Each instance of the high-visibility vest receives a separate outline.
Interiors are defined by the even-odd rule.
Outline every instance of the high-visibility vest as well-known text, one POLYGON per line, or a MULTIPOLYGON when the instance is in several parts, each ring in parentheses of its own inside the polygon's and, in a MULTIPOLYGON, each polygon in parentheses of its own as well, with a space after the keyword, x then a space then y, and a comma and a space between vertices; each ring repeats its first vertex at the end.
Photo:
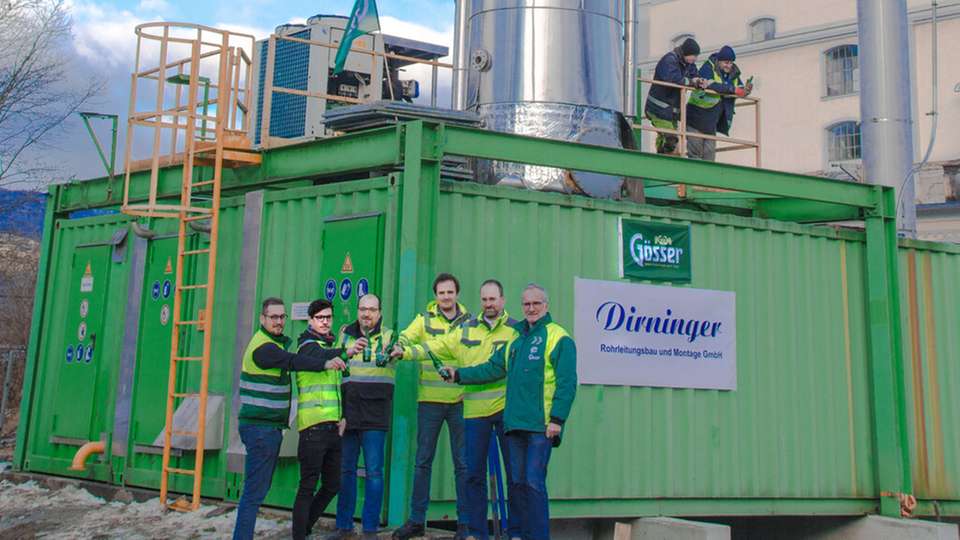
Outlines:
MULTIPOLYGON (((361 351, 348 359, 349 375, 342 378, 342 384, 355 383, 383 383, 393 385, 395 381, 395 367, 392 362, 383 367, 377 367, 375 361, 376 351, 381 349, 390 343, 393 335, 391 330, 383 330, 376 334, 368 336, 369 361, 363 361, 364 355, 361 351)), ((357 339, 341 331, 338 347, 349 349, 357 339)))
MULTIPOLYGON (((709 109, 714 107, 721 102, 722 97, 716 94, 709 94, 702 89, 694 91, 688 102, 691 105, 705 109, 709 109)), ((708 63, 711 65, 713 74, 712 82, 722 84, 723 80, 721 76, 720 71, 712 61, 708 60, 708 63)))
MULTIPOLYGON (((504 311, 491 327, 475 316, 466 322, 457 329, 441 337, 407 349, 404 356, 416 359, 426 358, 432 372, 436 372, 428 353, 432 353, 440 360, 455 367, 469 367, 486 362, 497 348, 504 345, 516 336, 516 331, 511 327, 517 322, 504 311)), ((463 386, 464 418, 481 418, 493 415, 503 410, 505 405, 506 380, 491 382, 493 383, 467 385, 463 386)))
MULTIPOLYGON (((297 425, 299 432, 318 423, 339 421, 342 417, 342 410, 340 384, 342 376, 339 370, 325 370, 320 372, 303 371, 297 372, 296 377, 298 392, 297 425)), ((318 340, 308 340, 301 344, 301 348, 308 343, 315 343, 323 347, 331 345, 318 340)))
POLYGON ((245 423, 275 425, 279 427, 286 427, 289 422, 291 390, 289 373, 279 368, 262 369, 253 361, 253 352, 263 344, 274 343, 286 350, 288 343, 279 342, 261 328, 252 337, 243 355, 239 387, 239 394, 241 405, 238 418, 245 423))
MULTIPOLYGON (((423 343, 428 340, 445 335, 457 328, 470 317, 463 305, 458 304, 459 315, 452 321, 447 319, 440 311, 434 300, 429 304, 424 312, 418 315, 400 335, 399 342, 406 348, 423 343)), ((463 397, 463 387, 455 383, 444 381, 434 368, 430 357, 420 358, 419 368, 418 402, 445 403, 458 403, 463 397)))

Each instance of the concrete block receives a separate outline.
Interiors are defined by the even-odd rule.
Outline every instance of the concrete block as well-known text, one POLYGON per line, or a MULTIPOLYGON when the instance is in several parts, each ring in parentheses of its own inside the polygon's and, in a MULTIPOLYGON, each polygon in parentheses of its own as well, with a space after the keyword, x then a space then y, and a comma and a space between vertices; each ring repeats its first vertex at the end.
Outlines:
POLYGON ((725 525, 663 517, 656 517, 652 518, 643 518, 635 520, 631 523, 631 540, 730 540, 731 536, 730 527, 725 525))
POLYGON ((812 537, 817 540, 958 540, 960 535, 957 524, 917 520, 892 518, 880 516, 867 516, 852 521, 830 531, 825 531, 812 537))

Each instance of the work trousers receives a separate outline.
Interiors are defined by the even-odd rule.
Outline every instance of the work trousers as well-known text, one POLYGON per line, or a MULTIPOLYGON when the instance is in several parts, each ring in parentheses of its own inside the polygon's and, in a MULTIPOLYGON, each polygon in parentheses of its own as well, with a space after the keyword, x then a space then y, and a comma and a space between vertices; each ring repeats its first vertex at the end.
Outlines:
POLYGON ((298 457, 300 472, 300 481, 293 508, 292 519, 292 535, 294 539, 301 540, 307 537, 320 516, 339 491, 341 470, 341 440, 336 422, 324 422, 309 427, 299 432, 298 457), (320 479, 320 490, 316 489, 320 479))
POLYGON ((464 433, 463 402, 443 403, 422 402, 418 403, 418 429, 410 521, 419 524, 425 523, 430 496, 430 488, 433 462, 442 425, 446 421, 450 437, 450 446, 454 469, 457 501, 457 510, 458 524, 467 523, 466 500, 466 471, 464 433))
POLYGON ((488 505, 487 471, 488 453, 491 437, 495 435, 498 440, 503 463, 508 481, 507 486, 508 510, 507 514, 509 538, 520 537, 520 510, 512 486, 509 482, 511 466, 508 446, 504 436, 503 411, 490 416, 465 419, 465 425, 467 476, 466 512, 469 532, 479 540, 487 540, 489 536, 487 519, 488 505))
MULTIPOLYGON (((688 136, 687 141, 687 157, 689 158, 710 161, 715 161, 716 157, 716 141, 702 138, 688 136)), ((688 125, 687 130, 691 133, 703 133, 698 130, 688 125)))
POLYGON ((282 432, 280 428, 269 426, 239 424, 238 431, 246 451, 243 488, 237 510, 237 516, 233 536, 233 540, 249 540, 253 538, 258 510, 271 486, 273 473, 278 459, 282 437, 282 432))
POLYGON ((347 429, 342 440, 342 460, 340 493, 338 499, 336 525, 339 530, 353 530, 353 515, 356 507, 357 491, 357 471, 359 455, 362 447, 365 473, 364 498, 362 513, 362 532, 375 532, 379 525, 384 486, 383 480, 384 450, 386 431, 378 430, 351 430, 347 429))
POLYGON ((519 504, 520 524, 523 540, 550 540, 549 524, 549 502, 546 483, 547 468, 552 448, 553 441, 545 436, 544 432, 534 432, 513 430, 506 434, 511 466, 510 471, 511 498, 516 497, 519 504))

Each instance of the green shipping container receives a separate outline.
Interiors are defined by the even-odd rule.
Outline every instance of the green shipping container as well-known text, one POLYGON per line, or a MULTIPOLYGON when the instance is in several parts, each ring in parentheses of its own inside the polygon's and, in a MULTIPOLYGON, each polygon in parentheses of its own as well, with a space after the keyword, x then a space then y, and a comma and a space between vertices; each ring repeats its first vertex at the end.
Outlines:
MULTIPOLYGON (((918 514, 960 515, 960 312, 960 247, 896 239, 890 189, 432 124, 412 123, 265 152, 262 166, 225 172, 209 392, 220 401, 212 424, 218 430, 205 458, 203 495, 236 501, 242 482, 242 455, 235 427, 240 356, 254 326, 260 298, 279 295, 290 305, 334 294, 337 326, 352 321, 359 290, 381 293, 387 327, 404 327, 430 298, 433 275, 448 270, 461 278, 461 301, 476 311, 480 283, 491 276, 504 282, 508 312, 520 316, 519 291, 532 280, 547 288, 554 319, 574 334, 574 278, 620 281, 618 228, 621 217, 691 226, 692 287, 736 292, 737 390, 727 391, 581 384, 562 446, 552 456, 549 479, 552 517, 620 517, 661 515, 900 514, 899 494, 916 495, 918 514), (445 154, 555 166, 750 192, 739 199, 710 192, 666 206, 519 190, 444 179, 440 165, 445 154), (863 219, 865 232, 798 223, 833 219, 863 219)), ((169 309, 176 245, 172 220, 135 220, 121 214, 72 218, 70 212, 86 208, 117 208, 117 197, 102 179, 51 188, 15 464, 19 469, 152 488, 159 487, 160 457, 156 439, 163 429, 170 335, 169 309), (107 448, 82 474, 67 470, 79 444, 104 439, 107 448)), ((416 368, 401 362, 390 438, 384 520, 397 525, 407 517, 416 433, 416 368)), ((446 440, 439 441, 429 519, 450 519, 455 515, 452 465, 446 440)), ((290 507, 298 481, 296 460, 285 450, 266 503, 290 507)), ((160 193, 177 195, 179 166, 162 170, 160 193)), ((134 174, 132 198, 145 194, 148 175, 134 174)), ((197 366, 186 368, 185 386, 200 380, 197 366)), ((293 319, 286 332, 295 338, 306 324, 293 319)), ((196 230, 190 240, 201 248, 207 235, 196 230)), ((182 480, 170 489, 190 491, 182 480)))

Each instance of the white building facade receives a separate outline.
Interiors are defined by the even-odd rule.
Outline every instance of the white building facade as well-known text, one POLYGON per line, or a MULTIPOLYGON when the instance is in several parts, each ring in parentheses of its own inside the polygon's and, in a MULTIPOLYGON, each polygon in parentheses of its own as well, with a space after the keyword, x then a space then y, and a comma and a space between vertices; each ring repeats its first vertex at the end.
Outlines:
MULTIPOLYGON (((738 108, 731 137, 760 141, 762 166, 766 168, 822 175, 848 180, 860 178, 859 77, 856 0, 816 0, 768 2, 749 0, 711 3, 691 0, 641 0, 641 35, 647 35, 641 51, 643 77, 650 77, 659 58, 685 37, 694 37, 702 47, 701 62, 725 44, 734 47, 744 77, 754 76, 754 96, 761 98, 760 134, 756 133, 753 108, 738 108)), ((960 127, 960 29, 960 0, 937 3, 938 124, 931 156, 917 177, 918 234, 921 238, 960 242, 960 127)), ((931 3, 908 0, 910 66, 902 74, 911 80, 915 163, 921 161, 931 139, 933 91, 931 3)), ((753 165, 755 157, 753 150, 719 152, 717 161, 753 165)), ((652 148, 652 139, 646 139, 643 148, 652 148)))

